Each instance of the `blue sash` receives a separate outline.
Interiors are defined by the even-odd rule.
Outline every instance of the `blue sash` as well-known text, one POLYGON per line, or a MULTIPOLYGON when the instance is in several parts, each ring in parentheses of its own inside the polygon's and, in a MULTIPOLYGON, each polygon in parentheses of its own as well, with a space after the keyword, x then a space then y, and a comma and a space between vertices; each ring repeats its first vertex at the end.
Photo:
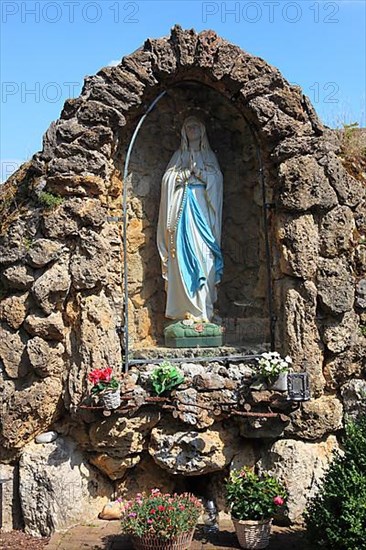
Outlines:
POLYGON ((197 291, 203 287, 207 279, 204 271, 197 257, 197 252, 194 247, 193 238, 189 221, 189 213, 191 214, 191 218, 194 222, 200 236, 214 255, 215 283, 218 283, 221 279, 223 271, 223 260, 220 248, 198 204, 191 187, 205 186, 202 184, 188 184, 183 198, 182 213, 178 223, 176 237, 176 246, 178 262, 185 286, 191 297, 193 297, 197 291))

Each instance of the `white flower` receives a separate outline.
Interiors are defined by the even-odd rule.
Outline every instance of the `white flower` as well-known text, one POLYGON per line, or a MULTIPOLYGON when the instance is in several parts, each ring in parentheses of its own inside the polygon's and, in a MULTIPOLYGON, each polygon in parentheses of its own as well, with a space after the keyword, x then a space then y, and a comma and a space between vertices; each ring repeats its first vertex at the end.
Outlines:
POLYGON ((292 362, 291 358, 286 355, 285 359, 281 357, 279 353, 274 351, 275 352, 265 352, 260 355, 261 356, 256 358, 257 364, 257 369, 258 373, 263 379, 267 380, 272 379, 278 377, 282 373, 288 371, 289 366, 292 362))

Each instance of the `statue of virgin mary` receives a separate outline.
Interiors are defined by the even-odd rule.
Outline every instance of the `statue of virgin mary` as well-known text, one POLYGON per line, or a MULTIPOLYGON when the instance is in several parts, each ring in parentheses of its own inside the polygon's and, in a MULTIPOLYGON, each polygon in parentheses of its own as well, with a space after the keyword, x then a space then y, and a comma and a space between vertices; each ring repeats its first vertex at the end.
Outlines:
POLYGON ((184 319, 206 322, 210 321, 213 315, 213 306, 217 298, 216 286, 221 280, 223 269, 223 261, 220 247, 223 192, 223 179, 217 159, 209 144, 204 124, 194 117, 187 117, 182 126, 180 148, 175 152, 167 167, 162 180, 160 205, 157 236, 157 242, 162 264, 162 275, 166 282, 167 301, 166 306, 166 317, 179 320, 184 319))

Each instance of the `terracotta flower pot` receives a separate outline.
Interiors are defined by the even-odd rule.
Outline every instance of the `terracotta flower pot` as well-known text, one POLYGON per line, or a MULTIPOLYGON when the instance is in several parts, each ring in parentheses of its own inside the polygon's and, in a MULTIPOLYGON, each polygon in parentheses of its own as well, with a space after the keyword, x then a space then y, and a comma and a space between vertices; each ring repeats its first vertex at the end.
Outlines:
POLYGON ((194 529, 189 532, 183 533, 171 539, 163 539, 157 536, 152 534, 148 534, 141 537, 131 536, 132 543, 135 550, 187 550, 191 545, 193 539, 194 533, 194 529))
POLYGON ((247 549, 253 549, 258 550, 266 548, 269 544, 270 533, 271 531, 272 518, 265 520, 239 520, 232 518, 239 543, 242 548, 247 549))

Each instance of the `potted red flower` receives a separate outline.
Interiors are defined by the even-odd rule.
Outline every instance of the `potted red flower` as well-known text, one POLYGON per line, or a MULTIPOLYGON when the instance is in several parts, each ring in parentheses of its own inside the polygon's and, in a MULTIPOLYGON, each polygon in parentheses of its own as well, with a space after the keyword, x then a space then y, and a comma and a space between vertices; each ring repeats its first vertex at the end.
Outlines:
POLYGON ((190 547, 198 519, 202 511, 202 503, 193 495, 188 493, 180 494, 162 494, 159 489, 153 489, 150 494, 140 493, 136 495, 135 499, 123 503, 122 528, 123 533, 130 534, 133 546, 137 550, 185 550, 190 547))
POLYGON ((230 506, 231 515, 240 546, 249 549, 263 549, 268 547, 271 528, 272 518, 285 504, 287 496, 287 492, 283 484, 277 478, 265 473, 258 475, 248 467, 244 467, 240 470, 232 470, 226 484, 226 494, 228 503, 230 506))
POLYGON ((106 409, 113 409, 118 408, 121 403, 120 389, 120 385, 117 379, 113 375, 113 369, 109 367, 95 369, 89 373, 88 378, 93 385, 91 392, 94 395, 98 395, 101 402, 106 409))

